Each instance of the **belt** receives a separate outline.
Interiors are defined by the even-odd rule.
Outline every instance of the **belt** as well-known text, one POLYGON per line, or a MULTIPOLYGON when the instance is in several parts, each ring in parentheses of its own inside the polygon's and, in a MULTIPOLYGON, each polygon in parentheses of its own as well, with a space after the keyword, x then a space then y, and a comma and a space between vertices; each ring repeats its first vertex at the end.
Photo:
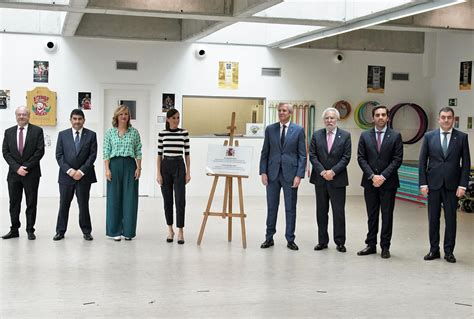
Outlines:
POLYGON ((164 159, 169 160, 181 160, 184 158, 181 156, 163 156, 164 159))

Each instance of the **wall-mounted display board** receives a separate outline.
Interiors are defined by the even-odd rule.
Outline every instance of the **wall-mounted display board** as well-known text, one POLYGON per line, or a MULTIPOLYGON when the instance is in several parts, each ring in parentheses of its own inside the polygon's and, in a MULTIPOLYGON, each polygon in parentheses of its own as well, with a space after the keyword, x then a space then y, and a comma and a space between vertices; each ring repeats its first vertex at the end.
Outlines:
POLYGON ((10 102, 10 90, 0 90, 0 109, 5 109, 9 108, 10 102))
POLYGON ((385 81, 385 66, 375 66, 370 65, 368 66, 367 83, 367 92, 372 93, 384 93, 385 81))
POLYGON ((30 110, 30 123, 40 126, 56 126, 57 106, 57 94, 46 87, 37 87, 32 90, 27 92, 27 106, 30 110))
POLYGON ((218 82, 218 87, 222 89, 238 89, 239 79, 239 62, 219 61, 218 82))
POLYGON ((472 74, 472 61, 465 61, 460 63, 460 79, 459 86, 460 90, 470 90, 471 88, 472 74))

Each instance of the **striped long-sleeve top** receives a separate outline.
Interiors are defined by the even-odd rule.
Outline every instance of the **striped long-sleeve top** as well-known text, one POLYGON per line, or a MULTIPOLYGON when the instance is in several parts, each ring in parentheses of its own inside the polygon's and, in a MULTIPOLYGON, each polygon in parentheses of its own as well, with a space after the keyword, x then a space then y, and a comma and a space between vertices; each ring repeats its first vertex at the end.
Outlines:
POLYGON ((159 133, 158 142, 158 156, 165 156, 169 157, 178 156, 189 155, 190 153, 189 134, 186 129, 179 128, 175 129, 164 130, 159 133))

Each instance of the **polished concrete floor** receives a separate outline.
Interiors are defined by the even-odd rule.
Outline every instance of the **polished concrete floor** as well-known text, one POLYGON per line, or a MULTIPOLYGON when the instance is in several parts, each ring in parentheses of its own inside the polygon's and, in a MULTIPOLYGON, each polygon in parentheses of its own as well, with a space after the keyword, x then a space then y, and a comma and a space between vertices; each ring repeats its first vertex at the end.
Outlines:
MULTIPOLYGON (((19 239, 0 240, 0 318, 296 318, 300 317, 325 318, 473 318, 474 214, 459 213, 457 243, 455 252, 458 262, 452 265, 442 259, 426 262, 422 257, 428 250, 426 208, 397 200, 390 260, 381 259, 379 255, 357 256, 356 252, 363 247, 366 231, 366 216, 363 197, 349 197, 347 205, 347 253, 339 253, 332 242, 329 249, 317 252, 312 250, 317 240, 313 197, 299 197, 296 239, 300 251, 287 250, 284 235, 284 211, 280 215, 274 247, 264 250, 259 247, 264 238, 265 222, 265 199, 260 197, 246 197, 248 249, 241 249, 240 222, 235 220, 233 242, 227 242, 226 221, 218 217, 210 217, 201 247, 195 244, 207 199, 202 197, 188 197, 185 245, 165 243, 166 231, 161 198, 140 198, 138 236, 132 241, 115 242, 105 237, 105 198, 91 198, 94 242, 83 241, 77 222, 77 205, 73 203, 66 239, 53 243, 58 200, 54 198, 40 198, 37 222, 37 241, 28 241, 23 228, 19 239)), ((1 199, 0 232, 7 232, 9 224, 7 199, 1 199)))

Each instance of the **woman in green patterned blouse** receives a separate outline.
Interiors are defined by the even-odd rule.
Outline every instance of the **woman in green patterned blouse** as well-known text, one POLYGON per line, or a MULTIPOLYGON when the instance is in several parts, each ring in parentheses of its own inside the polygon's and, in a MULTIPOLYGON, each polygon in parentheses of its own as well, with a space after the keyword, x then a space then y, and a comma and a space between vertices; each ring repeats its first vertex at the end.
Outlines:
POLYGON ((120 242, 122 234, 126 240, 130 240, 136 236, 137 215, 138 207, 138 183, 141 173, 141 161, 142 157, 140 136, 138 130, 131 126, 129 108, 125 105, 121 105, 115 110, 112 122, 113 127, 107 130, 104 137, 103 156, 105 164, 105 170, 107 181, 106 226, 106 235, 120 242))

